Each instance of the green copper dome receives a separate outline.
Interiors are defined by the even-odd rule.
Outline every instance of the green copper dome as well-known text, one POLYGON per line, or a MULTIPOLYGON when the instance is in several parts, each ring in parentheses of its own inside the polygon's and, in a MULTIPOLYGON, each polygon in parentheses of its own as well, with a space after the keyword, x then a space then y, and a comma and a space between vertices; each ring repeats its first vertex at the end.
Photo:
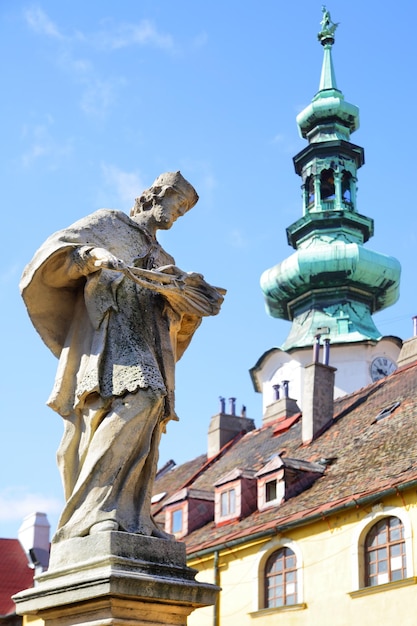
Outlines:
POLYGON ((278 265, 263 273, 261 279, 261 287, 264 293, 268 312, 271 316, 294 321, 294 328, 282 348, 286 350, 296 346, 312 345, 319 328, 328 327, 330 337, 336 342, 351 342, 365 339, 376 340, 381 336, 372 319, 371 314, 395 303, 398 297, 398 282, 400 267, 397 260, 372 251, 357 243, 348 243, 339 240, 330 244, 317 241, 305 249, 301 248, 278 265), (342 325, 340 315, 346 321, 342 325))
POLYGON ((326 334, 333 343, 349 343, 367 340, 377 341, 381 336, 372 319, 372 314, 395 303, 399 295, 400 265, 396 259, 367 249, 363 246, 373 234, 373 220, 357 212, 356 205, 357 170, 364 164, 364 150, 349 141, 350 133, 359 127, 359 111, 357 107, 346 102, 341 91, 337 88, 331 53, 337 24, 332 22, 328 10, 323 6, 323 17, 318 38, 324 49, 324 55, 319 90, 310 104, 298 115, 297 120, 301 135, 309 141, 308 146, 294 157, 295 172, 302 178, 302 194, 303 216, 287 228, 287 241, 296 252, 277 265, 263 273, 261 280, 267 311, 271 316, 292 321, 292 328, 281 349, 288 350, 312 345, 319 330, 325 328, 326 334))

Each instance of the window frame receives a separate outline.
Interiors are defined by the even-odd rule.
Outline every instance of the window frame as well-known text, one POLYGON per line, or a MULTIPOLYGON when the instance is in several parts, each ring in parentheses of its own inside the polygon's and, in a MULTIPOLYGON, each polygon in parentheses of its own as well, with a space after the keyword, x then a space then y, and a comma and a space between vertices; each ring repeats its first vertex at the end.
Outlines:
POLYGON ((184 536, 188 533, 188 500, 181 500, 183 501, 176 502, 166 506, 165 509, 165 532, 174 535, 176 539, 178 539, 184 536), (173 528, 174 516, 176 512, 177 514, 180 510, 182 513, 182 525, 181 529, 174 532, 173 528))
POLYGON ((239 519, 242 513, 241 509, 242 483, 241 476, 218 486, 215 486, 214 503, 214 520, 217 526, 239 519), (222 502, 223 494, 234 491, 234 511, 223 514, 222 507, 222 502))
POLYGON ((253 598, 252 603, 254 612, 265 611, 269 611, 304 608, 303 560, 302 553, 299 545, 290 538, 283 537, 279 539, 275 538, 267 542, 258 552, 258 557, 255 562, 253 572, 253 598), (268 608, 266 605, 265 588, 265 573, 267 564, 270 557, 282 548, 288 548, 295 554, 296 590, 296 600, 295 604, 289 604, 277 607, 272 607, 268 608))
POLYGON ((283 546, 270 554, 265 564, 263 580, 264 591, 262 604, 265 609, 269 609, 280 608, 297 604, 297 563, 295 553, 287 546, 283 546), (280 596, 283 599, 281 604, 269 603, 280 596), (289 594, 288 587, 291 583, 294 587, 293 592, 289 594), (282 594, 276 593, 270 593, 271 590, 282 590, 282 594), (294 566, 291 566, 286 563, 290 560, 294 560, 294 566), (280 583, 276 582, 279 576, 283 579, 280 583), (290 596, 294 598, 294 601, 289 601, 290 596), (289 579, 294 577, 294 581, 289 579), (279 568, 276 567, 280 564, 279 568))
POLYGON ((393 516, 386 516, 375 522, 366 533, 364 545, 365 571, 365 587, 374 587, 383 584, 399 580, 403 580, 407 578, 406 548, 404 537, 404 526, 399 517, 393 516), (390 525, 391 520, 399 520, 400 539, 393 539, 391 535, 394 528, 390 525), (401 559, 401 567, 392 570, 393 558, 401 559), (394 547, 398 547, 399 554, 393 557, 391 552, 394 547), (374 537, 375 545, 370 545, 371 533, 375 531, 374 537), (400 578, 393 578, 393 572, 401 572, 400 578), (380 566, 386 563, 386 572, 380 571, 380 566), (375 574, 371 574, 371 565, 376 568, 375 574), (380 582, 377 579, 383 575, 385 579, 380 582), (382 550, 386 558, 380 558, 382 550), (385 541, 382 540, 385 534, 385 541), (377 582, 372 582, 374 578, 377 582))
POLYGON ((371 586, 366 586, 365 557, 365 543, 367 535, 373 526, 379 521, 387 517, 398 517, 402 523, 404 528, 405 558, 407 578, 414 577, 412 530, 410 518, 408 512, 402 508, 391 506, 384 506, 380 504, 374 506, 371 512, 362 519, 357 525, 352 535, 351 552, 352 576, 352 591, 367 590, 376 590, 381 585, 371 586))
POLYGON ((281 467, 274 471, 268 472, 257 478, 257 486, 258 490, 257 505, 259 511, 263 511, 269 508, 280 505, 285 500, 285 475, 284 468, 281 467), (266 484, 274 482, 276 482, 276 497, 270 500, 266 500, 267 490, 266 484))
POLYGON ((273 502, 276 502, 277 498, 278 491, 278 487, 277 476, 268 480, 266 480, 263 487, 265 492, 264 495, 264 500, 265 504, 269 504, 273 502), (273 497, 270 495, 273 494, 273 497))

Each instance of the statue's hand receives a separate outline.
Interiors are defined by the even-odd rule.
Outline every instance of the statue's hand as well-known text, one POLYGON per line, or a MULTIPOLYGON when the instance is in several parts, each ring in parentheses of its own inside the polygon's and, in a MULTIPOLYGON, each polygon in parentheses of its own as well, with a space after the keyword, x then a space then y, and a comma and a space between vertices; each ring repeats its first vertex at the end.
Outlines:
POLYGON ((88 272, 94 272, 100 269, 123 270, 126 266, 123 260, 119 259, 104 248, 92 248, 84 258, 88 272))

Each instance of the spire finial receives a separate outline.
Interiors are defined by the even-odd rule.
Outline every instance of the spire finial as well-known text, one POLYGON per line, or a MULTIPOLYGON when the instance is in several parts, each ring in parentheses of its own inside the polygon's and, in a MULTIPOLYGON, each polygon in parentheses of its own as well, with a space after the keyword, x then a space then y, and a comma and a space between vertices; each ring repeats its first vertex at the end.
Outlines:
POLYGON ((319 91, 331 89, 337 89, 336 80, 333 65, 331 51, 335 40, 334 33, 339 23, 335 23, 331 20, 330 13, 324 4, 322 10, 321 30, 318 34, 318 38, 321 44, 324 48, 324 55, 320 82, 319 91))
POLYGON ((323 46, 327 44, 333 45, 335 40, 334 35, 335 32, 339 23, 334 23, 331 19, 330 13, 327 9, 325 5, 322 5, 322 19, 320 23, 321 27, 321 30, 318 34, 318 38, 320 42, 323 46))

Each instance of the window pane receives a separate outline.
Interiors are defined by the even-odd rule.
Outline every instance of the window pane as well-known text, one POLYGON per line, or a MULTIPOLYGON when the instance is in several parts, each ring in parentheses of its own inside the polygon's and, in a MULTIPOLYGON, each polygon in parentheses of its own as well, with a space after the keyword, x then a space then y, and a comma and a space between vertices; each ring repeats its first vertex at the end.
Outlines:
POLYGON ((393 541, 397 541, 401 539, 402 537, 402 528, 398 526, 391 528, 390 533, 390 540, 393 541))
POLYGON ((380 548, 376 551, 378 560, 383 560, 387 558, 387 549, 385 548, 380 548))
POLYGON ((385 544, 387 543, 387 534, 386 529, 384 529, 380 531, 377 536, 377 541, 378 545, 385 544))
POLYGON ((183 513, 182 509, 179 509, 172 512, 172 532, 175 533, 179 532, 182 530, 183 522, 183 513))
POLYGON ((284 559, 282 558, 280 558, 275 561, 274 571, 277 572, 279 572, 283 570, 284 566, 284 559))
POLYGON ((265 483, 265 502, 269 502, 276 499, 277 495, 277 484, 276 480, 275 480, 265 483))
POLYGON ((392 557, 401 555, 402 549, 402 545, 400 544, 394 544, 394 545, 390 547, 390 556, 392 557))
POLYGON ((286 559, 286 568, 288 569, 295 568, 295 555, 291 556, 288 556, 286 559))
POLYGON ((402 571, 402 560, 401 556, 397 556, 399 557, 394 557, 390 559, 390 566, 391 572, 398 570, 402 571))
POLYGON ((233 489, 229 491, 230 497, 229 496, 230 510, 230 514, 234 514, 236 510, 236 494, 235 489, 233 489))
POLYGON ((227 498, 227 492, 223 492, 220 497, 221 499, 221 516, 223 516, 227 515, 228 511, 227 498))
POLYGON ((293 594, 289 595, 287 595, 286 604, 288 605, 292 605, 296 604, 296 596, 293 594))
POLYGON ((403 578, 402 574, 402 570, 396 570, 392 572, 391 576, 391 580, 394 581, 400 580, 403 578))

